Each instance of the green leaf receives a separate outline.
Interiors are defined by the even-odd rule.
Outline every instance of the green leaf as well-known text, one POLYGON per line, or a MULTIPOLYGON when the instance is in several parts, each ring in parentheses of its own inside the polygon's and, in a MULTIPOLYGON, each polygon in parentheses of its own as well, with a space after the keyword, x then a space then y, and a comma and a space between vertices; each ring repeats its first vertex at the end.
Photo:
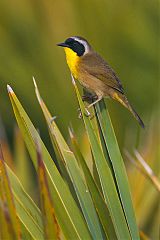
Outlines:
POLYGON ((88 135, 95 162, 99 176, 104 196, 106 202, 113 222, 114 226, 118 239, 130 239, 130 236, 126 221, 123 212, 114 182, 110 169, 107 163, 96 135, 89 118, 85 113, 86 110, 83 103, 81 98, 77 87, 73 78, 72 78, 78 100, 82 113, 83 118, 88 135))
POLYGON ((101 222, 105 233, 108 240, 109 239, 117 239, 117 238, 112 220, 110 216, 108 208, 105 202, 103 197, 98 188, 91 173, 81 152, 77 143, 75 136, 74 136, 72 131, 70 129, 70 135, 74 151, 75 154, 77 159, 79 162, 83 170, 86 181, 93 200, 94 204, 99 216, 101 222))
POLYGON ((22 239, 25 240, 34 240, 34 238, 33 238, 25 227, 21 221, 21 225, 22 239))
POLYGON ((17 217, 14 201, 13 195, 10 186, 10 184, 5 166, 5 165, 1 149, 1 145, 0 147, 0 197, 1 213, 0 215, 4 221, 3 222, 5 226, 4 225, 4 230, 2 227, 2 234, 6 239, 5 232, 7 235, 11 235, 11 239, 21 239, 20 225, 19 220, 17 217), (4 233, 3 235, 3 231, 5 231, 4 233))
MULTIPOLYGON (((15 227, 12 222, 9 211, 8 207, 5 201, 2 201, 1 197, 0 199, 0 226, 3 226, 0 229, 0 239, 6 239, 13 240, 17 239, 15 232, 15 227)), ((1 188, 0 190, 1 192, 1 188)))
POLYGON ((77 206, 70 192, 68 187, 60 175, 53 161, 41 139, 25 111, 11 88, 8 85, 8 90, 13 109, 17 120, 18 125, 21 131, 35 168, 37 169, 37 161, 36 150, 34 142, 36 138, 40 143, 42 147, 42 154, 44 161, 47 173, 48 181, 51 195, 54 206, 56 217, 65 237, 68 239, 91 239, 88 229, 82 216, 80 211, 77 206))
MULTIPOLYGON (((41 108, 45 117, 45 119, 47 123, 49 133, 54 150, 57 158, 56 159, 58 163, 59 169, 60 167, 61 174, 63 178, 69 187, 70 190, 75 201, 79 204, 76 193, 75 192, 72 181, 66 168, 66 164, 64 158, 63 160, 63 155, 61 149, 57 140, 53 133, 54 133, 53 128, 53 126, 59 132, 60 136, 61 134, 56 125, 54 126, 54 120, 53 122, 54 117, 52 117, 49 111, 46 106, 41 97, 35 80, 33 76, 33 80, 35 88, 36 95, 41 108)), ((65 145, 66 147, 65 139, 64 141, 63 136, 61 136, 61 140, 65 145)))
POLYGON ((139 235, 138 228, 136 222, 135 215, 133 207, 129 185, 127 176, 124 164, 120 151, 115 134, 110 117, 105 105, 104 100, 103 100, 97 104, 96 105, 96 112, 97 110, 98 119, 103 135, 105 143, 106 144, 110 159, 113 168, 114 174, 118 188, 119 193, 121 201, 127 222, 129 227, 130 233, 133 239, 139 239, 139 235))
POLYGON ((39 209, 27 193, 24 189, 22 185, 17 177, 10 168, 9 168, 6 163, 6 168, 7 172, 10 182, 14 197, 16 209, 18 216, 20 220, 23 224, 26 229, 29 233, 34 239, 38 238, 39 239, 43 239, 43 230, 42 217, 41 213, 39 209))
POLYGON ((100 226, 97 214, 89 192, 87 187, 81 175, 77 162, 73 153, 65 141, 56 124, 54 121, 51 121, 51 116, 47 108, 40 95, 36 84, 35 81, 34 81, 37 98, 39 102, 47 122, 50 133, 56 143, 56 145, 59 150, 63 160, 65 162, 69 175, 71 179, 81 207, 83 213, 91 233, 93 239, 103 239, 100 226))
POLYGON ((20 181, 21 182, 22 182, 25 189, 32 192, 32 189, 34 192, 35 184, 34 177, 32 177, 32 173, 31 175, 30 172, 32 169, 35 170, 29 165, 31 165, 28 158, 28 154, 26 149, 25 144, 23 140, 22 135, 19 129, 16 124, 16 126, 14 129, 14 154, 15 172, 20 181), (30 181, 28 181, 28 176, 30 175, 30 181))
POLYGON ((37 151, 38 169, 38 173, 39 189, 41 206, 43 222, 44 229, 45 235, 45 239, 60 239, 60 228, 58 224, 57 220, 55 216, 55 212, 53 207, 51 198, 48 186, 47 180, 45 167, 42 158, 42 156, 39 143, 37 143, 37 151))

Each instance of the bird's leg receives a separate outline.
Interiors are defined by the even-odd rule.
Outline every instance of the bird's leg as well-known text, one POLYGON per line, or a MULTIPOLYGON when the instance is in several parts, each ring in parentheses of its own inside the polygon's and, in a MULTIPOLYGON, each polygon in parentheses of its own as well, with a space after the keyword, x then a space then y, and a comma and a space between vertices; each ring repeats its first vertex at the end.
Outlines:
POLYGON ((102 95, 98 96, 98 98, 93 102, 89 105, 88 105, 87 109, 88 107, 88 109, 97 103, 101 100, 102 100, 102 96, 100 96, 102 95))
MULTIPOLYGON (((102 99, 102 97, 95 95, 94 94, 89 92, 85 89, 83 89, 84 96, 83 94, 82 99, 82 100, 87 102, 91 104, 87 107, 85 109, 86 113, 85 111, 85 114, 88 118, 90 116, 91 118, 91 114, 88 110, 88 108, 89 108, 102 99)), ((82 118, 82 114, 79 108, 78 111, 80 111, 79 116, 79 118, 82 118)))
POLYGON ((90 102, 91 101, 91 97, 87 95, 83 95, 82 97, 82 101, 90 102))
MULTIPOLYGON (((83 93, 84 95, 82 97, 82 101, 87 101, 85 102, 92 103, 96 97, 97 100, 97 96, 95 95, 94 95, 88 91, 86 90, 88 89, 83 88, 83 93)), ((85 108, 85 115, 88 117, 91 115, 89 111, 88 112, 88 108, 85 108)), ((80 108, 78 109, 79 113, 79 116, 77 117, 82 118, 82 114, 80 108)))
POLYGON ((88 91, 87 89, 83 88, 83 93, 82 100, 88 102, 88 103, 92 103, 96 98, 97 100, 97 95, 95 95, 95 94, 88 91))

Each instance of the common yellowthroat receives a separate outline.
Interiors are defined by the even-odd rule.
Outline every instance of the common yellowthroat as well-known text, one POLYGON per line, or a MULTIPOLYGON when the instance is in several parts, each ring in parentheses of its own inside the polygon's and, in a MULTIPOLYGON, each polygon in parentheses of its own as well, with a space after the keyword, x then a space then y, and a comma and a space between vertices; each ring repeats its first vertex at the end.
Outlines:
POLYGON ((99 101, 104 97, 110 97, 115 100, 119 102, 129 110, 138 121, 140 125, 144 128, 144 123, 128 101, 125 95, 123 87, 119 79, 116 74, 113 70, 103 58, 97 53, 93 49, 86 39, 78 36, 74 36, 67 39, 62 43, 56 44, 59 46, 64 47, 67 63, 71 72, 74 78, 79 81, 86 91, 90 93, 94 96, 96 96, 96 100, 91 104, 90 103, 89 107, 93 105, 99 101))

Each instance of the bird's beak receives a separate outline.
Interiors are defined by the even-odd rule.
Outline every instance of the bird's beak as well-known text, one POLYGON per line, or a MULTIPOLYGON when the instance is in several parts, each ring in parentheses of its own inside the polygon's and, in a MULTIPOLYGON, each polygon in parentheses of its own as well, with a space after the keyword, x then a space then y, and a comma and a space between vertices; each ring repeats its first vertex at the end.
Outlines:
POLYGON ((66 47, 67 47, 69 46, 65 43, 58 43, 57 46, 66 47))

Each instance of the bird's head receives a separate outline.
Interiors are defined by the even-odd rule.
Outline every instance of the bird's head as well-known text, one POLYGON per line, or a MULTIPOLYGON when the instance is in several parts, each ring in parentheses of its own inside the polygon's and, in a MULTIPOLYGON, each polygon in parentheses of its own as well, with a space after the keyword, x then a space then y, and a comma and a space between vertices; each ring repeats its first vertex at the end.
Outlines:
POLYGON ((64 47, 66 54, 67 56, 68 50, 66 49, 69 49, 75 53, 76 53, 76 55, 80 57, 85 55, 86 54, 90 51, 91 51, 91 47, 87 40, 83 38, 78 36, 74 36, 74 37, 67 38, 64 42, 56 44, 59 46, 64 47))

